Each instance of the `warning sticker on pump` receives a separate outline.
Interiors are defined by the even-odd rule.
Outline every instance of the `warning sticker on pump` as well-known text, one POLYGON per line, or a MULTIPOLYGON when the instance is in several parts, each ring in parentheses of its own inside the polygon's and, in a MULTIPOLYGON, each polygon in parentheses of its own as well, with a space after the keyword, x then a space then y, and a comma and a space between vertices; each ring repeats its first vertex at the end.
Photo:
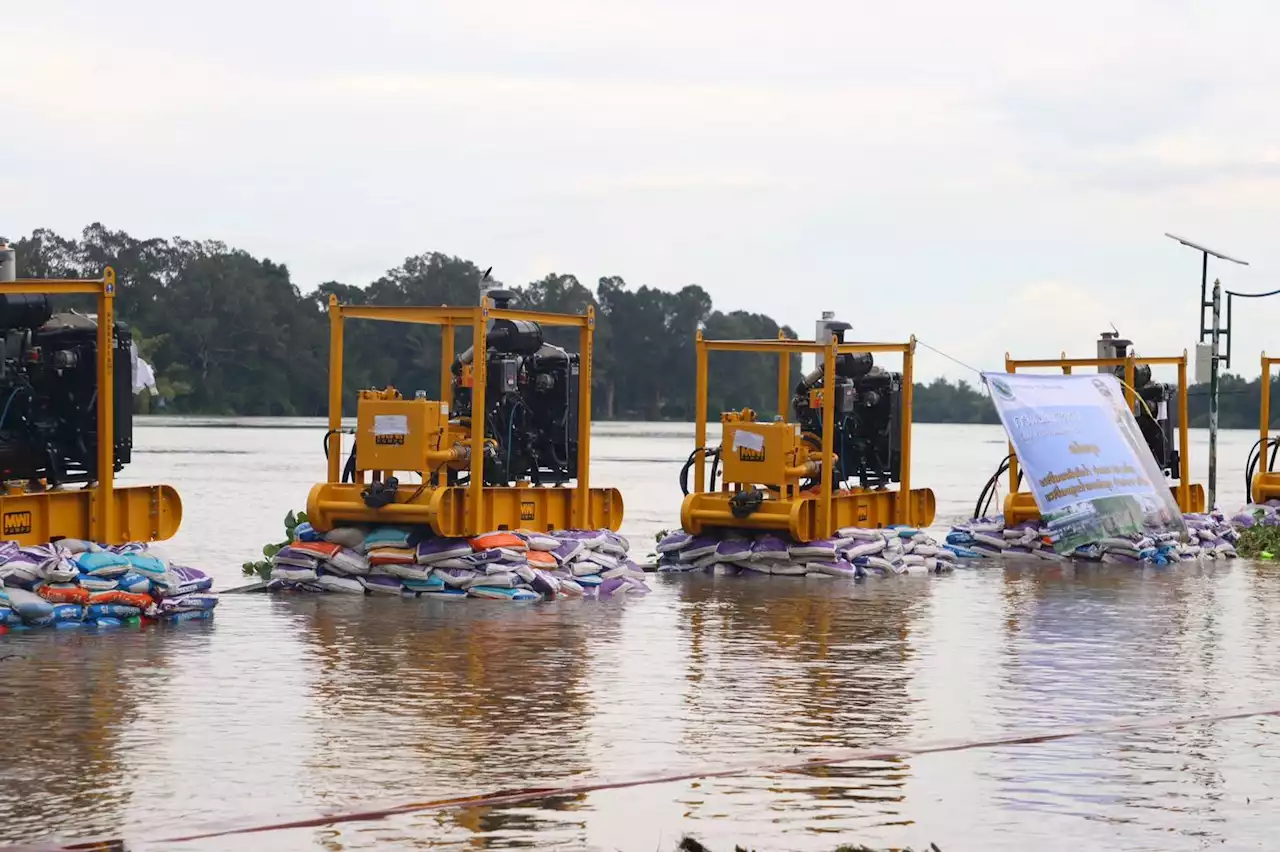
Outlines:
POLYGON ((735 431, 732 450, 735 451, 746 448, 744 449, 759 451, 763 450, 765 443, 764 435, 739 429, 735 431))
POLYGON ((373 426, 373 435, 408 435, 408 418, 404 415, 375 415, 373 426))

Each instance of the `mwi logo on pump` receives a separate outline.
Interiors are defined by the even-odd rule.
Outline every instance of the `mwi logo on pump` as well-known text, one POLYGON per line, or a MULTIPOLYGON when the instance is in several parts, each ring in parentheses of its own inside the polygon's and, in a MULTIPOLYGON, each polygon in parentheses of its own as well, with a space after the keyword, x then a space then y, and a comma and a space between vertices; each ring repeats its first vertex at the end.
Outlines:
POLYGON ((755 449, 741 445, 738 449, 738 460, 744 462, 764 462, 766 457, 763 447, 759 449, 755 449))
POLYGON ((376 434, 374 437, 375 445, 404 445, 407 437, 403 434, 376 434))

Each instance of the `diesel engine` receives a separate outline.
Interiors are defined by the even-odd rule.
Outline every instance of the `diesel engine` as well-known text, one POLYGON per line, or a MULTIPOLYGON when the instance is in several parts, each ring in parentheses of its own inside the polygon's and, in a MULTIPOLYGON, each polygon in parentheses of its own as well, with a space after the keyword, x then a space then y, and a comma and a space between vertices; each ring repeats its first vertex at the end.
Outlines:
MULTIPOLYGON (((517 480, 528 480, 535 484, 561 484, 577 476, 578 418, 580 366, 579 355, 544 341, 542 327, 534 321, 493 319, 486 328, 486 359, 485 412, 472 411, 474 347, 466 349, 452 363, 453 418, 468 419, 473 430, 483 424, 484 436, 492 442, 493 452, 487 452, 483 469, 486 486, 506 486, 517 480)), ((507 308, 513 296, 509 291, 491 290, 486 294, 498 310, 507 308)))
MULTIPOLYGON (((821 449, 823 422, 822 396, 828 392, 834 393, 835 429, 833 448, 838 457, 833 472, 833 487, 838 488, 855 478, 861 488, 876 488, 900 481, 901 451, 899 440, 901 429, 902 375, 876 367, 871 353, 844 353, 836 357, 834 388, 827 389, 821 364, 796 384, 792 403, 796 419, 814 449, 821 449)), ((842 343, 850 324, 827 321, 824 327, 842 343)))
MULTIPOLYGON (((77 313, 54 313, 46 294, 0 294, 0 480, 46 480, 51 487, 97 480, 97 404, 100 390, 97 384, 97 324, 93 318, 77 313)), ((131 334, 126 326, 116 323, 114 351, 114 387, 102 390, 114 397, 114 471, 119 471, 131 460, 132 420, 131 334)))

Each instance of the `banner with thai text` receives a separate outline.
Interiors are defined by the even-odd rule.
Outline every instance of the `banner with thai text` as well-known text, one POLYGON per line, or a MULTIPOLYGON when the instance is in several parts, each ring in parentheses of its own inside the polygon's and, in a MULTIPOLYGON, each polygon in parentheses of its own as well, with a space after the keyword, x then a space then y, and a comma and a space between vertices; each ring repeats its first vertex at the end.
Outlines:
POLYGON ((1115 376, 1105 373, 1066 375, 985 373, 992 398, 1050 535, 1055 551, 1062 553, 1106 538, 1145 533, 1186 532, 1177 503, 1126 402, 1122 386, 1115 376))

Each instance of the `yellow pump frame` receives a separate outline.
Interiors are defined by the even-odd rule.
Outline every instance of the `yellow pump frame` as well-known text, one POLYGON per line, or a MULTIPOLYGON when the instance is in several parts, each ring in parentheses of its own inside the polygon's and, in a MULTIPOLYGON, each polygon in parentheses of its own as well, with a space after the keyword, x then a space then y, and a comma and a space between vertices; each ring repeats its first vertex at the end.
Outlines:
MULTIPOLYGON (((746 519, 733 516, 726 484, 717 492, 706 491, 706 455, 699 452, 694 470, 694 489, 684 498, 681 509, 682 528, 696 535, 710 528, 785 531, 799 542, 831 537, 839 528, 849 526, 881 527, 893 524, 931 525, 936 511, 936 499, 931 489, 910 489, 911 430, 912 424, 914 335, 908 343, 839 343, 834 337, 827 343, 786 339, 780 332, 777 340, 706 340, 700 330, 696 337, 696 447, 706 446, 707 421, 708 353, 714 351, 774 354, 778 356, 778 412, 787 413, 791 404, 790 356, 809 352, 821 356, 824 373, 831 371, 838 354, 900 353, 903 357, 901 431, 900 439, 902 462, 897 490, 848 490, 832 493, 832 464, 821 465, 819 492, 767 500, 746 519)), ((822 459, 831 459, 834 453, 835 393, 823 393, 822 459)))
POLYGON ((1280 358, 1268 357, 1264 351, 1261 356, 1260 403, 1260 425, 1259 429, 1261 453, 1259 459, 1259 471, 1251 478, 1249 498, 1256 503, 1261 503, 1271 499, 1280 497, 1280 472, 1273 472, 1265 467, 1267 456, 1267 447, 1269 443, 1269 431, 1271 392, 1271 377, 1272 369, 1276 364, 1280 364, 1280 358))
MULTIPOLYGON (((1123 358, 1067 358, 1065 352, 1057 359, 1014 359, 1006 352, 1005 363, 1007 372, 1016 373, 1018 369, 1060 369, 1064 375, 1071 375, 1074 368, 1124 367, 1124 392, 1126 403, 1132 411, 1137 399, 1134 387, 1136 366, 1176 366, 1178 370, 1179 460, 1178 484, 1170 488, 1181 512, 1203 512, 1205 508, 1205 493, 1202 486, 1190 481, 1188 404, 1188 356, 1185 349, 1180 357, 1141 357, 1130 354, 1123 358)), ((1011 525, 1040 518, 1040 513, 1032 493, 1017 491, 1019 470, 1016 452, 1011 441, 1009 447, 1009 493, 1004 502, 1005 525, 1011 525)))
MULTIPOLYGON (((343 305, 330 294, 329 428, 327 481, 312 487, 307 503, 308 520, 321 531, 345 522, 428 525, 437 536, 454 537, 474 536, 495 529, 620 529, 623 515, 623 501, 617 489, 591 488, 589 480, 594 307, 579 315, 496 308, 486 295, 479 306, 435 307, 343 305), (344 321, 350 319, 433 325, 441 327, 441 372, 440 401, 451 401, 450 365, 455 357, 455 328, 471 327, 474 353, 486 352, 487 325, 490 319, 527 320, 546 326, 578 328, 580 356, 577 477, 575 486, 534 486, 525 481, 509 487, 490 487, 483 485, 484 429, 472 430, 466 442, 470 448, 469 481, 466 486, 399 485, 395 502, 378 509, 367 508, 362 499, 363 475, 358 473, 354 483, 342 483, 340 474, 344 321)), ((473 358, 472 411, 484 411, 488 365, 484 357, 473 358)))
POLYGON ((21 294, 66 295, 94 295, 97 299, 97 385, 101 391, 97 398, 97 482, 77 490, 30 491, 8 484, 0 496, 0 538, 27 545, 47 542, 57 538, 89 539, 104 544, 121 544, 133 541, 157 541, 171 538, 181 525, 182 505, 177 491, 166 485, 114 488, 114 371, 116 275, 113 268, 106 266, 101 279, 20 279, 0 283, 0 295, 21 294))

